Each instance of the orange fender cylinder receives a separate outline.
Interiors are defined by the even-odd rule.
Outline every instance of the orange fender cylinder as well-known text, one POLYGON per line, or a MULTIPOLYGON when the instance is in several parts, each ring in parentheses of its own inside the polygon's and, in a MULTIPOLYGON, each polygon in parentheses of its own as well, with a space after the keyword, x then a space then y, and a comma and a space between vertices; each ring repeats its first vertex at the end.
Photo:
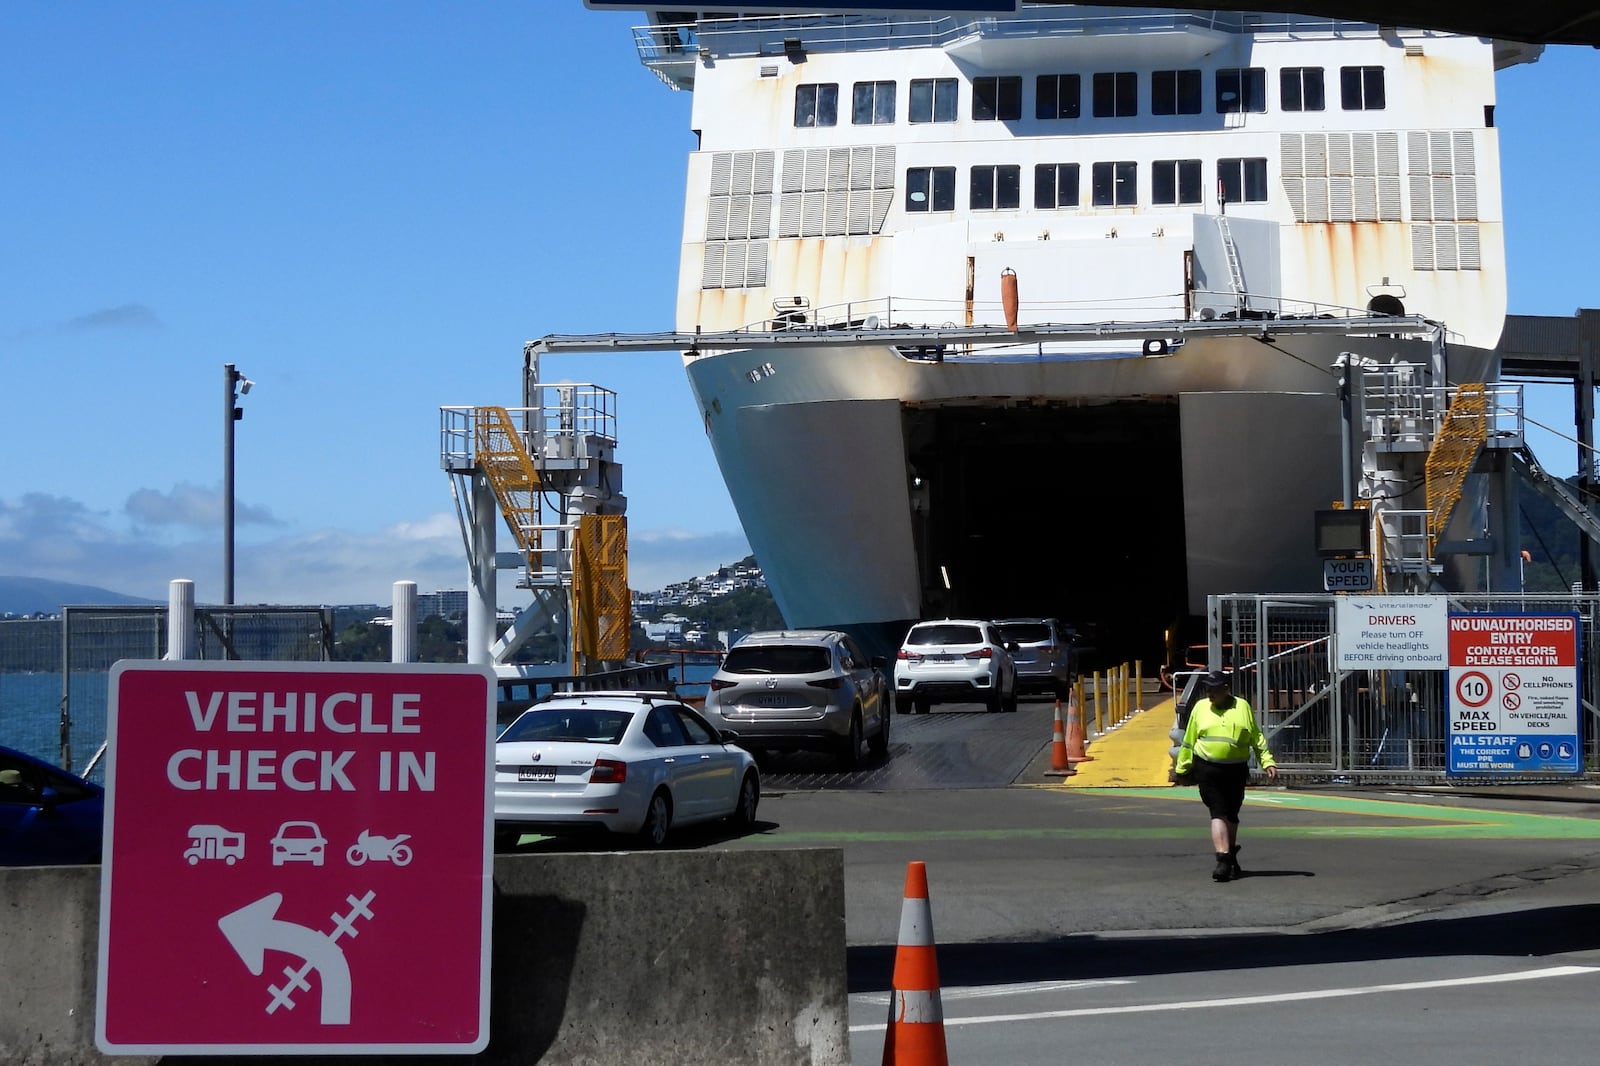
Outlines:
POLYGON ((1018 310, 1019 302, 1017 276, 1014 270, 1006 267, 1002 272, 1000 280, 1001 288, 1002 306, 1008 331, 1016 332, 1018 328, 1018 310))

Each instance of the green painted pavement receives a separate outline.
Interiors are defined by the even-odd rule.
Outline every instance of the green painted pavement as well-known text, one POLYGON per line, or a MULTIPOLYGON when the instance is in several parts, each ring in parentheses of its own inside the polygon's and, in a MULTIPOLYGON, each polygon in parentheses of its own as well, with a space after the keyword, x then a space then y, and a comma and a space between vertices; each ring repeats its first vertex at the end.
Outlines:
MULTIPOLYGON (((1526 813, 1339 795, 1253 790, 1246 795, 1245 816, 1251 837, 1295 838, 1478 839, 1600 839, 1600 817, 1526 813), (1263 820, 1271 810, 1307 814, 1324 813, 1335 816, 1320 824, 1273 825, 1263 820), (1342 818, 1371 818, 1372 822, 1346 823, 1342 818)), ((1127 839, 1193 839, 1196 826, 1187 824, 1149 827, 1002 827, 949 830, 870 830, 773 833, 787 842, 811 842, 829 844, 947 840, 1043 839, 1054 840, 1127 839)), ((1198 807, 1195 788, 1147 788, 1075 789, 1072 794, 1176 802, 1198 807)), ((764 833, 744 838, 744 843, 759 847, 764 833)))

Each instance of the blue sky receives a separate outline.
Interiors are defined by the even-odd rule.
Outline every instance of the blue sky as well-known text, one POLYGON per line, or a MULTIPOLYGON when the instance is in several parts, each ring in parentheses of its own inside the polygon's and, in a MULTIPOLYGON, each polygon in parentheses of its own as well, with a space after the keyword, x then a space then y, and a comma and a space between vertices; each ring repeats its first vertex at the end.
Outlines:
MULTIPOLYGON (((466 585, 466 563, 449 481, 437 462, 440 406, 519 403, 522 342, 545 334, 671 329, 691 97, 667 89, 639 63, 628 32, 638 13, 587 11, 580 0, 72 3, 5 0, 0 10, 0 380, 8 463, 0 484, 0 573, 77 582, 163 600, 171 578, 193 578, 201 603, 221 599, 223 365, 231 362, 255 382, 236 428, 236 602, 388 603, 394 581, 414 580, 422 591, 466 585)), ((1600 211, 1591 188, 1600 167, 1600 51, 1567 47, 1498 77, 1512 313, 1565 315, 1600 304, 1600 211)), ((543 380, 594 383, 617 391, 633 588, 651 590, 737 560, 749 551, 701 430, 677 353, 546 357, 543 380)), ((1570 390, 1529 388, 1528 417, 1572 436, 1570 390)), ((1530 424, 1530 438, 1547 467, 1561 476, 1576 470, 1576 446, 1530 424)))

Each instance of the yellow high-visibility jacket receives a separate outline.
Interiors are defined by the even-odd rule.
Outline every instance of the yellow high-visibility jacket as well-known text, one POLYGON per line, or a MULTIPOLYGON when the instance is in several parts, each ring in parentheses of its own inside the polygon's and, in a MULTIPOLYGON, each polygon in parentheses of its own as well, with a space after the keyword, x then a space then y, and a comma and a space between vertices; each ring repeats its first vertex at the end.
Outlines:
POLYGON ((1181 775, 1190 771, 1196 756, 1214 763, 1246 763, 1253 750, 1262 769, 1275 766, 1275 760, 1255 719, 1249 703, 1235 694, 1230 706, 1218 709, 1208 697, 1198 700, 1191 711, 1186 729, 1174 767, 1174 772, 1181 775))

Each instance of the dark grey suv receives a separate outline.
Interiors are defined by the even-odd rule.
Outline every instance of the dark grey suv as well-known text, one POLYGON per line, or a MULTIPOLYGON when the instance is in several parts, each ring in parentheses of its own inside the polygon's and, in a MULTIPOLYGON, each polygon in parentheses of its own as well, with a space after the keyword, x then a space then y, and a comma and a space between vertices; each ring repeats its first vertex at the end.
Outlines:
POLYGON ((1077 677, 1078 667, 1076 650, 1070 631, 1055 618, 1011 618, 998 620, 994 623, 1007 645, 1016 644, 1012 654, 1016 667, 1016 679, 1019 692, 1047 692, 1059 699, 1066 700, 1077 677))

